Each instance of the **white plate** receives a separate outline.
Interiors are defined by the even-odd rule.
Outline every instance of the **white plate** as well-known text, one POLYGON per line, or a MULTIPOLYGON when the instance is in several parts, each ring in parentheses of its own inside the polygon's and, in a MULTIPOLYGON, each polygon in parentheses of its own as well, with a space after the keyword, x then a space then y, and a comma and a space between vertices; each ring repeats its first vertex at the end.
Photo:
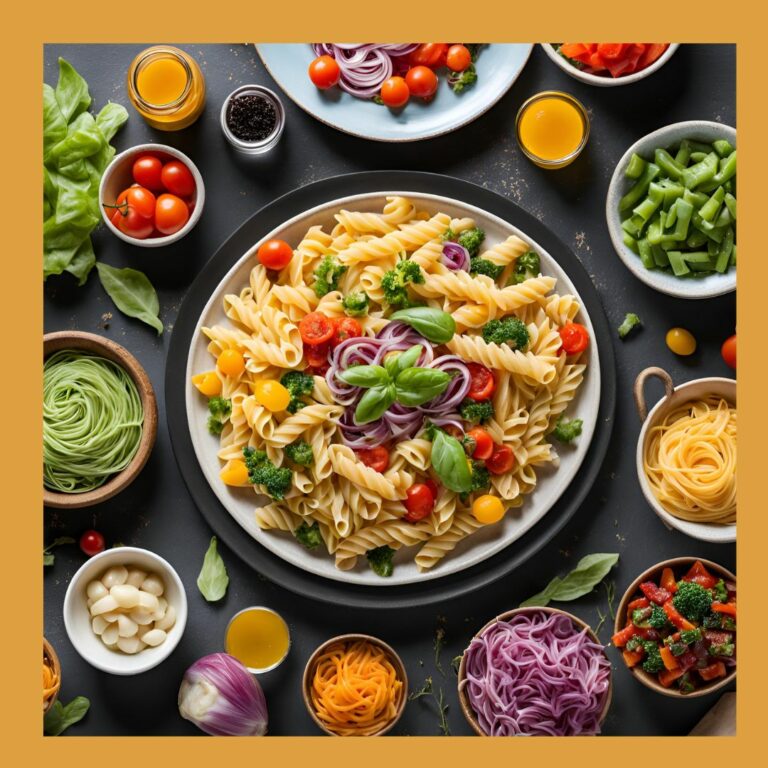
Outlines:
MULTIPOLYGON (((486 233, 486 242, 489 247, 515 233, 541 255, 542 273, 558 278, 556 289, 559 293, 576 293, 574 286, 557 262, 539 245, 511 224, 476 207, 438 196, 406 191, 379 191, 335 200, 316 207, 291 219, 268 233, 235 263, 213 292, 200 317, 187 361, 185 398, 192 443, 205 478, 225 508, 250 536, 278 556, 297 567, 316 575, 348 583, 385 587, 425 581, 459 572, 492 556, 519 538, 548 512, 565 491, 584 460, 595 429, 600 401, 599 354, 594 344, 590 346, 584 380, 568 412, 583 419, 583 433, 574 446, 557 446, 561 459, 559 470, 541 469, 537 471, 539 481, 534 492, 526 496, 522 508, 509 510, 502 524, 486 527, 466 539, 436 567, 420 574, 413 560, 416 548, 403 548, 396 553, 394 575, 385 579, 374 574, 363 560, 354 570, 342 571, 335 568, 333 557, 324 552, 308 552, 290 534, 261 530, 255 522, 254 509, 259 500, 252 490, 226 487, 219 479, 221 463, 217 457, 219 440, 207 433, 207 404, 191 383, 192 374, 212 368, 212 359, 207 350, 207 340, 199 329, 218 323, 228 323, 222 305, 224 294, 239 292, 246 285, 258 246, 267 239, 277 237, 296 244, 311 225, 333 225, 333 216, 341 208, 364 211, 381 210, 388 195, 403 195, 413 200, 418 208, 432 213, 442 211, 454 217, 471 216, 486 233)), ((588 328, 591 338, 595 339, 594 328, 583 307, 578 320, 588 328)))

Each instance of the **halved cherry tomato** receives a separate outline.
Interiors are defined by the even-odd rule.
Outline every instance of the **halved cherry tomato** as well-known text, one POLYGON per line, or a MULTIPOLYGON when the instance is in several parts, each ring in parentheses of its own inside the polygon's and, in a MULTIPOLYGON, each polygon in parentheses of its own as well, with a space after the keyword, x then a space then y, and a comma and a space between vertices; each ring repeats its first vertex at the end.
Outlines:
POLYGON ((697 583, 706 589, 712 589, 717 581, 707 569, 700 560, 696 560, 682 580, 697 583))
POLYGON ((434 71, 426 66, 417 66, 412 68, 407 72, 405 80, 411 94, 417 97, 426 99, 434 95, 438 86, 438 79, 434 71))
POLYGON ((111 222, 115 227, 128 236, 138 239, 145 239, 151 235, 153 231, 153 225, 152 220, 141 216, 130 204, 124 212, 122 209, 116 209, 112 215, 111 222))
POLYGON ((135 181, 141 186, 153 191, 163 191, 164 187, 161 176, 163 165, 159 158, 151 155, 142 155, 134 161, 132 168, 132 174, 135 181))
POLYGON ((389 452, 385 446, 377 446, 369 449, 360 449, 356 451, 356 455, 362 463, 378 472, 382 473, 389 467, 389 452))
POLYGON ((320 375, 324 374, 329 364, 328 355, 331 343, 327 341, 320 344, 311 345, 309 344, 305 345, 304 350, 305 357, 309 366, 314 369, 313 373, 320 375))
POLYGON ((470 387, 466 397, 476 401, 480 401, 488 399, 493 393, 495 389, 495 380, 492 371, 480 364, 476 363, 467 363, 466 366, 471 376, 470 387))
POLYGON ((486 461, 486 467, 491 474, 499 475, 510 471, 514 465, 515 461, 514 453, 510 447, 506 445, 496 445, 491 455, 486 461))
POLYGON ((436 500, 439 492, 439 487, 435 481, 429 477, 425 479, 424 484, 428 486, 436 500))
POLYGON ((314 85, 319 89, 324 90, 334 86, 339 82, 341 72, 338 64, 334 58, 329 55, 323 55, 313 60, 309 67, 309 76, 314 85))
POLYGON ((334 326, 330 318, 319 312, 310 312, 301 319, 298 326, 302 340, 305 344, 312 345, 317 345, 330 340, 334 332, 334 326))
POLYGON ((721 348, 721 353, 724 361, 728 366, 734 370, 736 370, 737 364, 737 338, 735 333, 724 342, 721 348))
POLYGON ((222 383, 215 371, 210 371, 199 373, 192 376, 192 383, 202 394, 210 398, 221 394, 222 388, 222 383))
POLYGON ((446 64, 449 69, 456 72, 461 72, 467 69, 472 62, 471 54, 468 48, 461 44, 454 44, 448 49, 446 57, 446 64))
POLYGON ((409 55, 409 63, 413 66, 426 66, 435 69, 445 65, 448 48, 448 44, 432 43, 423 43, 409 55))
POLYGON ((121 192, 116 201, 116 205, 121 207, 124 212, 128 205, 132 206, 140 216, 149 219, 153 219, 155 212, 156 199, 154 194, 142 186, 135 185, 121 192))
POLYGON ((473 459, 484 460, 489 459, 494 450, 494 445, 493 440, 487 431, 480 427, 473 427, 466 433, 475 443, 475 447, 471 455, 473 459))
POLYGON ((331 344, 332 348, 334 348, 347 339, 363 336, 362 328, 360 324, 355 318, 349 317, 340 317, 334 319, 333 324, 334 329, 331 344))
POLYGON ((180 197, 189 197, 195 192, 195 180, 190 170, 181 161, 173 160, 164 165, 161 172, 161 180, 163 185, 167 191, 180 197))
POLYGON ((403 503, 408 512, 402 518, 407 522, 414 523, 423 519, 431 513, 434 507, 435 497, 427 484, 423 483, 415 483, 406 490, 406 497, 403 503))
POLYGON ((174 234, 183 228, 189 219, 190 214, 188 206, 182 199, 175 195, 166 193, 161 195, 157 198, 155 212, 155 228, 165 235, 174 234))
POLYGON ((569 355, 577 354, 583 352, 587 349, 589 342, 589 334, 586 328, 582 324, 569 322, 564 325, 560 330, 560 334, 562 343, 562 349, 569 355))
POLYGON ((381 86, 380 96, 384 104, 389 107, 395 108, 399 108, 405 105, 408 101, 410 97, 410 91, 406 82, 402 77, 394 76, 386 80, 381 86))
POLYGON ((287 266, 293 256, 293 250, 289 244, 283 240, 277 239, 271 239, 262 244, 259 248, 257 254, 257 258, 260 263, 268 269, 276 270, 280 270, 287 266))

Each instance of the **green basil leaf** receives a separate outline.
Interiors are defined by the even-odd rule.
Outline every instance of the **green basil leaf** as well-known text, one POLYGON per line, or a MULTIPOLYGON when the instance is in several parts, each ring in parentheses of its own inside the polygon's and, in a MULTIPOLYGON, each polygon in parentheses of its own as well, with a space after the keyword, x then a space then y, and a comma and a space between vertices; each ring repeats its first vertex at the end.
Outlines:
POLYGON ((68 132, 65 138, 52 147, 47 158, 59 168, 69 165, 77 160, 86 158, 98 152, 106 143, 104 138, 97 126, 94 117, 88 112, 83 112, 68 127, 68 132))
POLYGON ((96 125, 101 132, 106 143, 109 143, 119 129, 128 119, 128 112, 122 105, 112 102, 108 102, 100 111, 96 117, 96 125))
POLYGON ((388 384, 391 378, 383 366, 375 365, 357 365, 349 368, 344 371, 337 373, 337 377, 346 383, 352 385, 366 388, 388 384))
POLYGON ((79 287, 84 285, 92 269, 96 263, 96 259, 92 244, 90 237, 87 236, 76 252, 65 270, 77 278, 79 287))
POLYGON ((91 103, 91 99, 87 83, 67 60, 59 57, 59 77, 55 93, 56 99, 62 114, 67 123, 88 109, 91 103))
POLYGON ((77 181, 70 179, 65 180, 59 177, 61 183, 59 187, 55 211, 56 225, 69 225, 83 231, 85 235, 89 234, 99 221, 99 217, 90 194, 88 181, 77 181))
POLYGON ((564 577, 556 577, 547 585, 543 591, 521 603, 519 607, 544 606, 551 601, 572 601, 590 592, 602 581, 619 559, 619 555, 615 553, 595 553, 584 557, 578 562, 576 568, 564 577))
POLYGON ((393 384, 375 386, 369 389, 363 396, 358 404, 355 413, 355 421, 359 424, 365 424, 376 420, 381 417, 384 413, 394 401, 396 393, 395 388, 393 384))
POLYGON ((197 580, 197 586, 206 600, 210 602, 217 601, 224 597, 229 582, 229 578, 223 561, 217 550, 217 537, 212 536, 209 547, 205 555, 203 565, 197 580))
POLYGON ((43 84, 43 152, 45 157, 52 147, 64 139, 67 134, 67 122, 60 109, 56 97, 54 89, 48 84, 43 84))
POLYGON ((83 719, 90 708, 90 702, 86 697, 78 696, 66 705, 62 705, 61 701, 56 701, 44 718, 44 732, 49 735, 53 736, 57 736, 64 732, 67 728, 83 719))
POLYGON ((397 401, 406 406, 417 406, 429 401, 444 392, 451 380, 451 376, 444 371, 428 368, 411 367, 406 369, 399 374, 395 382, 397 401))
POLYGON ((437 344, 444 344, 451 340, 455 333, 456 326, 453 317, 448 313, 442 310, 430 307, 419 306, 397 311, 389 317, 390 321, 398 320, 411 326, 426 339, 437 344))
POLYGON ((156 329, 159 336, 163 331, 163 324, 158 317, 159 307, 159 302, 156 291, 144 273, 130 268, 118 269, 98 261, 96 265, 99 277, 103 287, 120 311, 129 316, 139 319, 156 329))
POLYGON ((431 464, 445 486, 456 493, 465 493, 471 491, 472 479, 465 451, 459 441, 441 430, 436 430, 432 441, 431 458, 431 464))

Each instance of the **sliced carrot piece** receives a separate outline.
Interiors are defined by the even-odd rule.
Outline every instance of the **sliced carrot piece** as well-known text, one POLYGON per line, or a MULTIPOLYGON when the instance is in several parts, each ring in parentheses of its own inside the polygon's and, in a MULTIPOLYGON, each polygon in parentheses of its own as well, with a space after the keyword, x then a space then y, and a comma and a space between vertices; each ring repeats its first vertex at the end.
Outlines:
POLYGON ((714 612, 730 615, 736 617, 736 602, 729 603, 713 602, 710 609, 714 612))
POLYGON ((585 54, 589 52, 585 44, 581 43, 563 43, 560 47, 560 51, 565 57, 577 59, 585 54))
POLYGON ((672 670, 676 669, 680 666, 676 658, 668 647, 665 646, 660 648, 660 655, 664 664, 664 665, 667 670, 672 670))
POLYGON ((669 670, 666 669, 659 672, 658 677, 660 684, 665 687, 670 687, 673 682, 678 679, 684 674, 684 670, 677 668, 679 669, 669 670))
POLYGON ((719 661, 698 670, 699 674, 703 680, 708 681, 726 676, 726 669, 724 663, 719 661))
POLYGON ((629 651, 625 649, 622 653, 625 662, 627 667, 631 668, 637 665, 643 659, 644 653, 643 651, 629 651))

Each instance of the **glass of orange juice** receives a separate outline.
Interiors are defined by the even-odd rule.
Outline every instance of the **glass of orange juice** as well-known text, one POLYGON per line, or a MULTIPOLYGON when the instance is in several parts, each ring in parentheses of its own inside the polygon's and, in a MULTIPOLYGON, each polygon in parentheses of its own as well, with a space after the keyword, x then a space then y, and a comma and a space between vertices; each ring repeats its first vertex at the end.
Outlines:
POLYGON ((281 616, 273 610, 262 606, 255 606, 241 610, 233 616, 227 627, 225 637, 225 648, 227 653, 236 658, 252 673, 263 673, 276 668, 286 657, 290 648, 290 632, 287 624, 281 616))
POLYGON ((521 106, 517 114, 516 123, 517 140, 524 154, 539 167, 550 169, 562 168, 571 163, 582 151, 588 140, 590 128, 589 120, 585 107, 576 99, 567 93, 556 91, 544 91, 529 98, 521 106))

